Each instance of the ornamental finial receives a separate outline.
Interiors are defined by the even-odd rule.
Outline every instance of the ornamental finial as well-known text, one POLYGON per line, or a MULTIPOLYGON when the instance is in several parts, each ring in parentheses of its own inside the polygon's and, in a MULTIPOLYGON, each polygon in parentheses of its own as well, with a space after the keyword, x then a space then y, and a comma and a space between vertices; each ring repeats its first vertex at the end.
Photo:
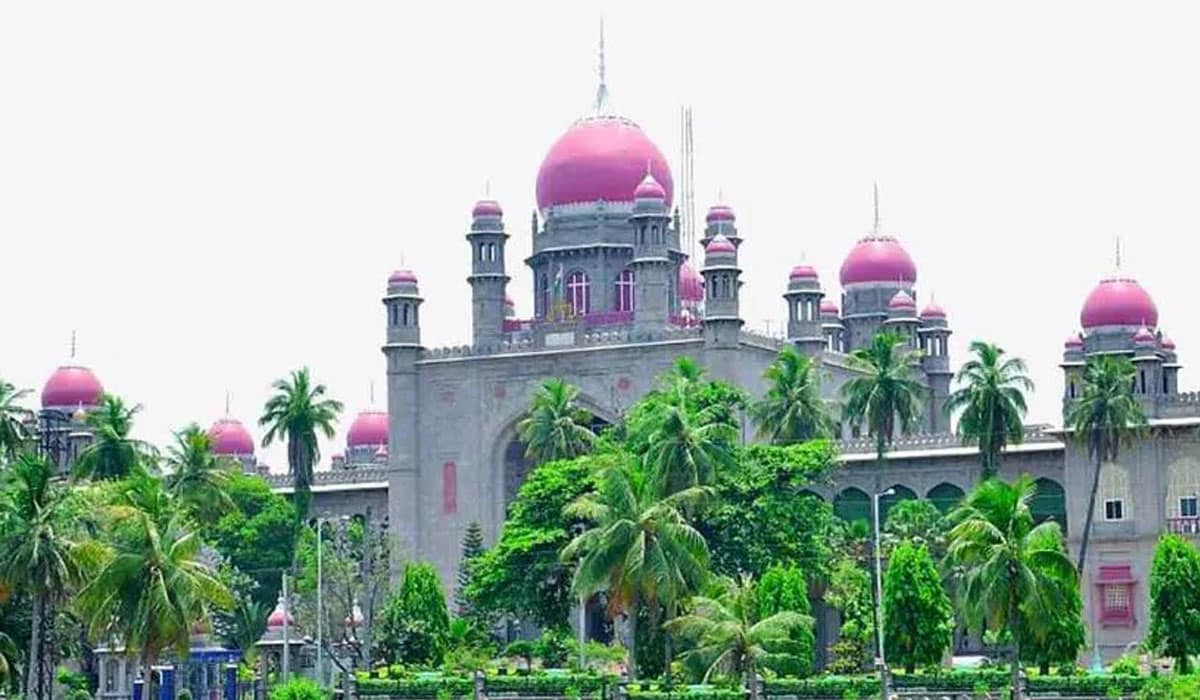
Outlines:
POLYGON ((603 18, 601 18, 600 25, 600 32, 598 54, 599 63, 598 66, 598 74, 599 82, 594 107, 596 115, 602 115, 608 106, 608 91, 606 83, 605 49, 604 32, 604 25, 603 18))

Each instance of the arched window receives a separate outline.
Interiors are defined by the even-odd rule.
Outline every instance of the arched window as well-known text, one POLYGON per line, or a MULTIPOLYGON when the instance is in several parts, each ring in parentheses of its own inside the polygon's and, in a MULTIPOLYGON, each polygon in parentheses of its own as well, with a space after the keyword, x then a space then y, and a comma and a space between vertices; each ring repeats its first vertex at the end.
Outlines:
POLYGON ((589 283, 588 276, 582 271, 576 270, 569 274, 566 284, 566 297, 569 308, 576 315, 582 315, 589 312, 589 283))
POLYGON ((1200 522, 1200 462, 1189 458, 1185 458, 1168 465, 1166 511, 1167 517, 1171 521, 1171 530, 1178 532, 1197 533, 1200 522))
POLYGON ((550 292, 548 279, 548 275, 544 273, 538 279, 538 292, 539 307, 538 311, 539 315, 544 316, 548 315, 550 307, 550 292))
POLYGON ((891 507, 900 502, 906 500, 915 500, 918 498, 915 492, 904 486, 898 484, 891 486, 892 494, 880 497, 880 511, 879 515, 881 527, 886 523, 891 507))
POLYGON ((1132 503, 1129 484, 1128 471, 1120 465, 1111 462, 1101 466, 1098 500, 1102 507, 1102 516, 1105 521, 1123 521, 1132 518, 1132 503))
POLYGON ((834 514, 847 522, 861 521, 869 521, 871 516, 871 506, 870 499, 864 491, 851 487, 842 491, 835 497, 833 505, 834 514))
POLYGON ((402 325, 406 327, 410 325, 410 305, 406 303, 402 305, 402 325))
POLYGON ((718 297, 718 289, 717 278, 714 276, 710 278, 710 285, 711 289, 709 295, 709 297, 714 299, 718 297))
POLYGON ((616 279, 615 284, 615 311, 622 312, 629 312, 634 310, 634 286, 635 280, 633 270, 623 270, 616 279))
POLYGON ((949 512, 959 504, 963 498, 964 494, 963 490, 957 486, 949 483, 941 483, 931 489, 927 494, 927 498, 941 513, 945 514, 949 512))
POLYGON ((1035 481, 1035 492, 1030 502, 1030 510, 1035 522, 1039 523, 1049 520, 1055 520, 1066 533, 1066 505, 1064 488, 1057 482, 1048 478, 1040 478, 1035 481))

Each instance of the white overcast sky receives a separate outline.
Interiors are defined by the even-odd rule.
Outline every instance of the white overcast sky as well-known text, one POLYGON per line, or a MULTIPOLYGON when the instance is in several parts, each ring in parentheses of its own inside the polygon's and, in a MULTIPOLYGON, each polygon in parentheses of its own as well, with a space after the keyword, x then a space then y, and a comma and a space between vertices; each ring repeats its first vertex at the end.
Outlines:
MULTIPOLYGON (((1114 239, 1125 240, 1125 266, 1151 293, 1186 365, 1200 343, 1194 312, 1199 144, 1197 3, 1020 2, 1000 3, 570 3, 239 2, 7 2, 0 5, 0 376, 37 392, 53 368, 67 359, 71 329, 79 331, 79 360, 94 368, 108 390, 145 405, 139 434, 160 443, 189 420, 206 425, 222 413, 225 390, 231 391, 234 416, 255 419, 273 379, 306 364, 349 408, 337 444, 374 383, 382 406, 384 313, 379 301, 387 274, 404 260, 421 278, 426 345, 460 344, 469 340, 468 249, 464 239, 471 203, 489 187, 508 212, 511 291, 521 315, 530 314, 529 229, 536 170, 549 145, 594 98, 598 19, 606 21, 609 82, 614 109, 638 121, 674 164, 678 161, 680 104, 694 107, 698 205, 703 209, 721 192, 738 213, 746 281, 743 314, 752 327, 778 326, 788 268, 806 256, 833 295, 841 259, 871 222, 871 181, 880 182, 883 229, 898 236, 918 264, 920 304, 932 293, 949 312, 956 361, 973 337, 994 340, 1028 360, 1038 388, 1029 419, 1056 422, 1061 388, 1057 361, 1088 289, 1113 267, 1114 239)), ((283 451, 259 453, 281 470, 283 451)))

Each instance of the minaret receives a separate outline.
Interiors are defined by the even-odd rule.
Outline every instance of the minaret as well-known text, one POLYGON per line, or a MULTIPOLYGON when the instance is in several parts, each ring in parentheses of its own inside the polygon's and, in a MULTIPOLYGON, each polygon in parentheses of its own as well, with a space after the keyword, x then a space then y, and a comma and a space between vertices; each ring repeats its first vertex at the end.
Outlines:
POLYGON ((826 297, 821 300, 820 306, 822 330, 824 334, 827 350, 841 353, 845 352, 844 339, 844 326, 841 321, 839 307, 833 299, 826 297))
MULTIPOLYGON (((418 536, 421 523, 417 503, 417 475, 418 417, 420 409, 420 394, 418 388, 417 364, 421 351, 419 308, 421 304, 416 276, 410 270, 397 270, 388 279, 387 293, 383 300, 387 313, 387 341, 383 348, 387 365, 389 432, 388 440, 389 518, 393 531, 403 537, 418 536)), ((416 556, 418 540, 400 542, 400 553, 409 557, 416 556)))
POLYGON ((1133 336, 1134 352, 1132 360, 1136 369, 1134 392, 1147 406, 1147 415, 1154 416, 1153 404, 1156 398, 1163 394, 1162 387, 1163 359, 1159 353, 1159 339, 1150 329, 1143 325, 1133 336))
POLYGON ((950 426, 941 409, 949 395, 952 372, 950 368, 948 349, 948 339, 951 334, 945 310, 932 301, 919 314, 919 326, 917 331, 921 352, 921 365, 930 389, 928 399, 927 413, 929 422, 928 429, 931 434, 949 430, 950 426))
POLYGON ((732 208, 724 204, 717 204, 710 207, 706 215, 706 224, 703 236, 700 242, 702 247, 707 248, 708 244, 718 235, 722 235, 726 238, 736 247, 740 247, 742 240, 736 226, 736 217, 732 208))
POLYGON ((510 278, 505 273, 505 246, 508 236, 504 230, 501 207, 495 200, 485 199, 476 203, 472 211, 472 225, 466 237, 471 246, 472 266, 468 281, 472 288, 472 314, 473 344, 475 348, 498 348, 503 339, 504 304, 507 284, 510 278))
POLYGON ((719 232, 707 244, 705 250, 705 265, 701 272, 705 280, 706 298, 703 321, 704 334, 706 345, 722 347, 736 347, 739 339, 739 332, 744 320, 740 319, 739 294, 741 270, 738 266, 738 251, 733 242, 719 232))
POLYGON ((916 312, 916 304, 912 297, 902 289, 893 295, 887 306, 888 317, 884 324, 884 330, 899 335, 904 338, 910 349, 917 349, 917 331, 919 324, 916 312))
POLYGON ((645 176, 635 190, 633 213, 630 219, 633 229, 633 257, 629 265, 634 275, 634 333, 638 338, 656 335, 667 326, 670 311, 669 302, 670 278, 675 269, 668 253, 670 238, 669 234, 670 214, 667 208, 665 191, 648 170, 645 176))
POLYGON ((823 296, 817 273, 811 266, 802 264, 795 267, 790 271, 787 291, 783 296, 788 305, 788 314, 787 337, 804 355, 813 356, 821 352, 826 343, 822 329, 820 309, 821 300, 823 296))

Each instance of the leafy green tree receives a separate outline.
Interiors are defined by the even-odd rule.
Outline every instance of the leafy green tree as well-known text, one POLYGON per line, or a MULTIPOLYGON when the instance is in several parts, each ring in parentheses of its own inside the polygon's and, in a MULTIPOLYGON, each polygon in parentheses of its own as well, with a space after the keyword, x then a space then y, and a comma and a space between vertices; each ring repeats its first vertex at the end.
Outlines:
POLYGON ((760 618, 760 603, 753 580, 748 574, 736 581, 727 579, 716 582, 713 596, 696 596, 692 601, 693 612, 666 623, 666 631, 691 647, 681 656, 685 665, 700 671, 705 682, 717 677, 735 679, 749 686, 760 667, 775 670, 801 666, 803 649, 792 638, 793 630, 814 624, 812 618, 799 612, 784 610, 760 618))
POLYGON ((1133 437, 1139 434, 1147 423, 1141 406, 1132 393, 1138 370, 1128 358, 1110 355, 1100 355, 1089 358, 1084 370, 1082 394, 1068 405, 1064 421, 1078 442, 1086 444, 1089 454, 1095 462, 1086 518, 1082 534, 1077 568, 1082 572, 1086 562, 1102 463, 1117 460, 1121 446, 1130 444, 1133 437))
POLYGON ((630 626, 630 675, 636 677, 636 638, 637 616, 643 604, 652 610, 661 605, 669 617, 677 604, 698 588, 705 577, 708 549, 703 537, 684 517, 683 511, 701 505, 711 494, 710 488, 694 486, 661 498, 649 477, 636 461, 618 453, 600 475, 597 491, 580 498, 565 509, 566 514, 593 524, 563 548, 561 557, 564 562, 578 560, 572 584, 573 592, 582 599, 601 591, 606 592, 611 611, 624 614, 630 626))
MULTIPOLYGON (((656 444, 663 439, 677 436, 679 425, 664 432, 664 427, 673 412, 686 415, 686 425, 693 434, 704 427, 708 438, 720 437, 727 444, 735 444, 741 428, 739 412, 748 408, 748 397, 740 388, 723 382, 706 379, 703 371, 695 361, 687 357, 678 357, 670 370, 658 378, 657 386, 631 407, 625 419, 621 436, 627 451, 643 459, 651 467, 657 466, 661 456, 648 457, 653 449, 664 450, 656 444), (706 428, 715 422, 727 427, 706 428)), ((672 452, 690 454, 696 450, 694 442, 677 440, 671 448, 672 452)), ((711 466, 715 471, 726 464, 722 460, 723 454, 715 454, 716 462, 711 466)), ((675 464, 667 462, 664 466, 668 474, 675 464)))
MULTIPOLYGON (((766 619, 780 612, 798 613, 807 617, 811 616, 811 606, 808 595, 808 583, 800 567, 776 565, 766 570, 756 586, 757 608, 757 619, 766 619)), ((815 645, 814 625, 810 623, 796 626, 791 629, 789 639, 793 645, 788 655, 791 659, 780 659, 777 667, 780 673, 792 676, 807 676, 811 674, 815 645)))
POLYGON ((885 464, 886 451, 899 432, 908 432, 916 427, 925 388, 914 376, 913 370, 917 362, 917 354, 905 348, 905 340, 901 335, 886 332, 877 334, 869 345, 854 350, 851 356, 851 367, 859 373, 841 386, 843 420, 850 424, 865 423, 869 434, 875 438, 877 460, 881 469, 885 464))
POLYGON ((979 444, 984 479, 990 478, 998 472, 1002 453, 1008 444, 1021 443, 1024 434, 1023 419, 1027 410, 1025 394, 1033 391, 1033 383, 1028 377, 1025 363, 1022 359, 1006 355, 1004 350, 996 345, 976 340, 970 344, 971 357, 959 370, 956 376, 957 389, 949 395, 945 407, 948 414, 960 414, 956 431, 965 444, 979 444))
POLYGON ((4 457, 10 460, 15 459, 18 453, 25 445, 30 437, 26 422, 32 417, 32 413, 18 403, 28 395, 28 390, 19 390, 12 384, 0 379, 0 457, 4 457))
POLYGON ((472 574, 471 569, 473 563, 484 551, 483 534, 482 529, 478 522, 472 521, 467 527, 462 544, 455 596, 455 601, 456 614, 462 617, 472 616, 474 611, 472 604, 467 595, 467 591, 470 586, 472 574))
POLYGON ((253 578, 231 566, 225 565, 218 572, 221 582, 230 592, 234 603, 226 610, 216 609, 212 616, 212 627, 217 636, 231 648, 245 650, 252 649, 265 631, 267 618, 272 609, 261 603, 255 598, 254 593, 258 585, 253 578))
POLYGON ((883 551, 887 557, 898 546, 905 543, 925 546, 935 561, 939 561, 945 555, 946 543, 947 523, 942 514, 932 502, 922 499, 906 499, 894 504, 889 510, 881 535, 883 551))
POLYGON ((904 666, 906 672, 911 673, 919 666, 937 665, 950 645, 954 619, 952 607, 933 560, 925 546, 904 542, 892 551, 884 583, 884 634, 885 650, 889 659, 904 666))
POLYGON ((146 674, 163 652, 172 649, 183 657, 188 653, 190 632, 197 623, 208 621, 215 610, 232 607, 233 596, 201 554, 202 543, 186 513, 154 477, 139 474, 115 486, 106 524, 105 538, 109 551, 97 572, 80 591, 78 602, 93 638, 118 637, 127 650, 139 652, 146 674))
POLYGON ((17 678, 19 674, 19 652, 15 643, 6 633, 0 632, 0 688, 9 691, 16 691, 18 687, 17 678))
POLYGON ((1200 654, 1200 585, 1200 554, 1194 545, 1178 535, 1164 535, 1159 539, 1150 573, 1150 624, 1148 640, 1153 647, 1175 660, 1176 670, 1181 674, 1191 672, 1191 656, 1200 654))
POLYGON ((87 540, 85 529, 90 517, 80 497, 55 477, 55 467, 46 458, 23 453, 4 471, 0 502, 0 587, 8 591, 28 595, 31 627, 26 665, 26 693, 31 699, 50 696, 54 675, 53 644, 56 608, 68 600, 88 578, 91 565, 97 560, 97 548, 87 540))
POLYGON ((168 448, 166 459, 167 472, 164 477, 164 485, 171 494, 190 514, 196 521, 213 522, 236 507, 228 493, 228 486, 236 469, 232 462, 213 454, 211 437, 194 422, 175 434, 175 444, 168 448))
POLYGON ((151 445, 131 437, 135 416, 142 410, 140 405, 128 406, 118 397, 106 394, 102 397, 99 405, 87 415, 86 421, 93 434, 92 440, 80 453, 74 464, 74 473, 79 478, 98 480, 116 480, 140 473, 150 473, 156 470, 157 454, 151 445))
POLYGON ((300 522, 307 518, 310 501, 314 467, 320 457, 318 433, 332 439, 338 418, 343 409, 342 402, 327 397, 326 385, 313 383, 307 367, 292 372, 287 379, 277 380, 272 386, 275 392, 266 403, 258 424, 266 429, 262 443, 265 448, 278 441, 286 441, 289 472, 293 479, 294 490, 293 499, 297 518, 300 522))
POLYGON ((950 533, 948 561, 959 573, 958 583, 962 588, 958 599, 966 605, 965 618, 994 630, 1006 629, 1014 641, 1013 688, 1017 687, 1022 634, 1027 625, 1036 634, 1044 634, 1052 611, 1064 604, 1061 598, 1065 587, 1058 582, 1076 580, 1076 572, 1065 553, 1062 534, 1057 522, 1047 521, 1036 525, 1029 504, 1037 489, 1032 478, 1025 474, 1011 484, 995 479, 984 482, 969 494, 962 505, 951 516, 954 526, 950 533))
MULTIPOLYGON (((1044 612, 1047 616, 1040 630, 1027 625, 1022 627, 1021 651, 1024 662, 1038 665, 1042 675, 1048 674, 1052 664, 1063 665, 1073 665, 1078 658, 1079 651, 1086 642, 1086 632, 1083 621, 1082 604, 1078 579, 1051 578, 1050 585, 1060 587, 1050 598, 1058 602, 1053 608, 1044 612)), ((1025 619, 1036 614, 1035 605, 1024 602, 1022 614, 1025 619)))
POLYGON ((592 457, 548 462, 536 467, 529 473, 508 509, 508 516, 498 542, 473 561, 467 597, 478 614, 491 618, 502 615, 529 620, 544 628, 568 626, 574 599, 570 592, 571 571, 559 559, 560 552, 572 539, 572 530, 579 521, 564 515, 564 508, 595 487, 592 457))
POLYGON ((560 379, 552 378, 545 380, 534 396, 528 415, 518 423, 517 430, 519 437, 526 445, 526 456, 538 464, 581 456, 590 450, 596 439, 590 427, 591 415, 577 404, 580 389, 560 379))
POLYGON ((763 374, 768 387, 764 397, 752 406, 751 414, 758 426, 758 436, 775 444, 793 444, 816 438, 829 437, 833 431, 833 423, 827 406, 820 393, 819 363, 801 353, 793 346, 787 344, 763 374))
POLYGON ((834 567, 824 597, 827 603, 841 612, 841 623, 838 640, 830 648, 833 657, 828 669, 834 673, 851 674, 861 672, 874 657, 875 623, 874 605, 870 574, 852 558, 842 558, 834 567))
POLYGON ((385 603, 376 642, 376 654, 381 660, 393 663, 440 665, 446 652, 450 621, 439 577, 432 565, 425 563, 411 563, 406 567, 400 589, 385 603))

